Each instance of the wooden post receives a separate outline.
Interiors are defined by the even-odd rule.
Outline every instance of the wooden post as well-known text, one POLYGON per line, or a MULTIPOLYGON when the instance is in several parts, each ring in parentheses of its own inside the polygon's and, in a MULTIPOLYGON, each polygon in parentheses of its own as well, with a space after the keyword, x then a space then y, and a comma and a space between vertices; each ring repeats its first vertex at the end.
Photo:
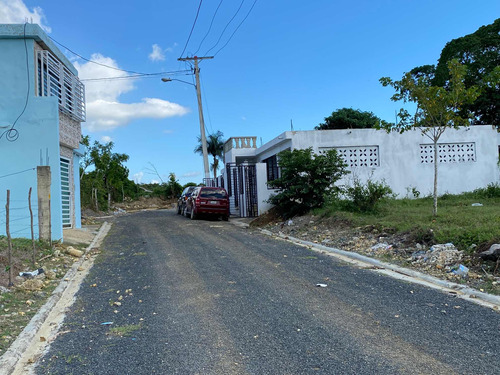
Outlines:
POLYGON ((30 187, 29 190, 28 200, 29 206, 30 216, 31 224, 30 222, 31 230, 31 235, 33 251, 32 258, 33 268, 35 268, 36 256, 36 252, 34 236, 33 216, 32 208, 31 203, 31 199, 32 187, 30 187))
POLYGON ((10 199, 10 190, 7 190, 6 212, 6 232, 8 244, 8 258, 9 270, 8 277, 9 281, 8 286, 13 286, 13 282, 12 255, 12 245, 10 231, 9 215, 10 199))

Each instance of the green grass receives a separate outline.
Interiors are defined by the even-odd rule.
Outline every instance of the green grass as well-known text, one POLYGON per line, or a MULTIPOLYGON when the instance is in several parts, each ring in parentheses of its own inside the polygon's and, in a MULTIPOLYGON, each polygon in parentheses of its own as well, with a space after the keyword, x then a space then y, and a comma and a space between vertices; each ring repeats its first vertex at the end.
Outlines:
POLYGON ((141 328, 141 324, 131 324, 129 325, 128 325, 112 327, 109 331, 110 334, 122 337, 123 336, 130 336, 132 333, 141 328))
POLYGON ((456 195, 446 194, 438 199, 438 214, 435 218, 432 214, 433 197, 428 197, 417 199, 387 199, 380 202, 376 212, 368 213, 361 213, 349 212, 341 209, 342 205, 333 203, 314 212, 316 215, 334 217, 340 220, 349 222, 352 226, 373 226, 380 230, 391 230, 399 233, 410 232, 417 242, 427 241, 425 242, 443 243, 450 242, 462 250, 466 250, 473 244, 478 245, 495 241, 500 243, 500 187, 490 186, 484 189, 479 189, 473 192, 456 195), (482 203, 483 207, 472 207, 472 203, 482 203))

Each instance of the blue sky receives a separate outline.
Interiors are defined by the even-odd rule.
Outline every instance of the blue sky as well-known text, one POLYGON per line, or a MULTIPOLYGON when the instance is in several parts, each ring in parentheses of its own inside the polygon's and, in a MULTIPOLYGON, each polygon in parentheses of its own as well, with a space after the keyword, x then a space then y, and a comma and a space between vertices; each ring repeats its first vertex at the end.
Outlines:
MULTIPOLYGON (((383 76, 398 78, 415 66, 435 63, 447 41, 473 32, 483 25, 492 23, 500 14, 500 2, 496 0, 335 1, 257 0, 251 12, 226 46, 221 49, 254 4, 254 0, 203 0, 198 18, 184 56, 204 56, 216 43, 225 27, 241 5, 241 9, 227 28, 218 45, 208 53, 216 58, 201 62, 201 84, 206 128, 209 133, 221 130, 226 138, 233 136, 256 136, 265 143, 290 128, 291 119, 295 130, 310 130, 338 108, 349 107, 369 111, 388 121, 394 121, 395 111, 401 105, 390 101, 391 89, 382 87, 378 81, 383 76), (203 43, 216 9, 220 5, 211 30, 203 43)), ((187 66, 177 60, 185 47, 200 0, 85 0, 0 0, 0 23, 23 23, 26 17, 42 25, 52 38, 84 57, 126 70, 147 73, 184 70, 187 66)), ((87 92, 87 123, 83 125, 83 133, 100 142, 111 140, 115 143, 114 152, 129 154, 130 178, 143 183, 160 179, 150 171, 153 164, 165 181, 173 171, 181 184, 202 181, 203 159, 192 151, 196 148, 199 125, 196 92, 193 86, 177 82, 162 83, 160 75, 150 78, 85 81, 87 92)), ((128 74, 83 61, 61 47, 78 68, 81 79, 90 79, 123 76, 128 74)), ((172 78, 193 82, 192 75, 176 75, 172 78)))

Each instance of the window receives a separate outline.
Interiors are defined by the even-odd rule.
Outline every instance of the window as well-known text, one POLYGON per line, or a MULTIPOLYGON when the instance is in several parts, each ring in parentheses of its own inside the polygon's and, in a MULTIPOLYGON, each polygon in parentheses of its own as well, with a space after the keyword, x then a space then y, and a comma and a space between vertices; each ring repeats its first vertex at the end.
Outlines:
POLYGON ((272 181, 278 178, 279 176, 279 169, 277 161, 277 157, 278 156, 274 155, 262 161, 266 163, 267 169, 267 182, 272 181))

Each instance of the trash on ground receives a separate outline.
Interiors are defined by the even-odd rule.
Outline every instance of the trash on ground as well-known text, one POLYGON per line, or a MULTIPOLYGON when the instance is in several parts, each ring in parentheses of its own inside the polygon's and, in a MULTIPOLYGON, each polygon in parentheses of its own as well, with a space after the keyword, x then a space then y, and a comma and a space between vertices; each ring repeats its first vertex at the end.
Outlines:
POLYGON ((83 255, 83 251, 75 249, 74 247, 70 246, 69 245, 66 249, 66 253, 71 255, 75 257, 81 257, 83 255))
POLYGON ((485 260, 497 261, 500 257, 500 244, 493 244, 489 249, 485 251, 478 254, 478 256, 485 260))
POLYGON ((469 269, 469 268, 461 264, 460 264, 457 269, 451 272, 462 277, 466 277, 468 275, 469 269))
POLYGON ((43 274, 44 272, 43 268, 39 268, 39 269, 29 272, 21 272, 20 271, 19 276, 30 278, 34 277, 40 274, 43 274))
POLYGON ((101 325, 111 325, 114 323, 112 322, 105 322, 101 323, 101 325))
POLYGON ((427 251, 421 250, 413 253, 411 257, 413 264, 425 264, 442 268, 460 263, 463 257, 463 251, 459 251, 452 243, 448 243, 444 244, 440 244, 434 245, 427 251))
POLYGON ((480 203, 474 203, 470 206, 475 207, 481 207, 484 205, 480 203))
POLYGON ((315 285, 317 286, 315 287, 319 287, 326 288, 327 286, 327 284, 319 283, 315 285))

